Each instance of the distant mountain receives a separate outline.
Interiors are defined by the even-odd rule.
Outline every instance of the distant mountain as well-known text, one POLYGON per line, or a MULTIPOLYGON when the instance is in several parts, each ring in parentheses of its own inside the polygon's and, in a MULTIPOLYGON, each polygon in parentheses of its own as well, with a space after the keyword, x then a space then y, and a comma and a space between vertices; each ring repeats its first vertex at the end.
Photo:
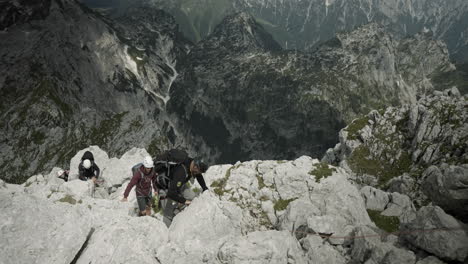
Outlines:
POLYGON ((461 62, 468 62, 468 2, 464 0, 435 0, 431 1, 421 0, 295 0, 288 1, 260 0, 150 0, 159 8, 163 8, 175 16, 185 35, 194 41, 199 41, 213 31, 215 26, 228 14, 233 12, 244 11, 253 15, 257 21, 263 25, 285 49, 309 49, 334 37, 337 32, 350 31, 362 25, 372 22, 387 26, 400 36, 413 35, 422 32, 430 32, 437 38, 446 42, 453 60, 461 62))
POLYGON ((376 24, 365 25, 348 34, 344 32, 321 46, 314 52, 285 51, 270 37, 264 28, 247 13, 238 13, 227 17, 208 37, 196 45, 180 65, 184 69, 174 84, 168 107, 169 111, 179 116, 181 130, 198 136, 212 148, 221 153, 220 161, 252 159, 288 159, 303 154, 315 156, 320 155, 337 140, 338 131, 348 122, 361 113, 391 105, 398 105, 405 102, 415 102, 418 96, 434 89, 430 78, 454 71, 454 67, 449 61, 447 48, 442 42, 433 40, 429 35, 421 34, 414 37, 399 40, 376 24))

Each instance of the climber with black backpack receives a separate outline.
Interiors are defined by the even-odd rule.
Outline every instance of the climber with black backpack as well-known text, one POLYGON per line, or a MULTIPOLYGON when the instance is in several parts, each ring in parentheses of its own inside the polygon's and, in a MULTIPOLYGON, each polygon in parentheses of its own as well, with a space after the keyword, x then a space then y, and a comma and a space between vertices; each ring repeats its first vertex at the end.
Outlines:
POLYGON ((100 174, 100 170, 96 163, 94 161, 94 157, 91 151, 86 151, 83 155, 81 159, 81 161, 78 167, 79 171, 79 179, 83 181, 88 181, 86 180, 91 179, 95 184, 100 174))
POLYGON ((124 193, 124 197, 121 201, 126 202, 129 194, 132 188, 136 185, 136 196, 139 209, 139 216, 151 216, 151 208, 152 194, 151 185, 154 189, 156 196, 158 193, 158 189, 155 183, 157 174, 154 169, 154 163, 151 156, 145 157, 143 162, 136 165, 132 168, 133 176, 124 193))
POLYGON ((189 157, 185 151, 173 149, 163 153, 156 158, 156 171, 158 172, 157 183, 159 189, 159 199, 160 199, 163 212, 163 222, 169 227, 174 216, 186 206, 189 205, 196 195, 189 187, 187 183, 189 181, 194 177, 195 177, 202 188, 202 192, 208 189, 202 174, 206 172, 208 168, 207 164, 189 157))

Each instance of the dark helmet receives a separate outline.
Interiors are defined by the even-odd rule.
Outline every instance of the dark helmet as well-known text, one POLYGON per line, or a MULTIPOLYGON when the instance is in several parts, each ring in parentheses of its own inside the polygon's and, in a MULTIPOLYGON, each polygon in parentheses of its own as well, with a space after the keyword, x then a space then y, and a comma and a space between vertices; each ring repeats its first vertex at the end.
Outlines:
POLYGON ((205 163, 202 161, 195 159, 194 161, 194 165, 198 167, 201 173, 205 173, 208 170, 209 166, 205 163))

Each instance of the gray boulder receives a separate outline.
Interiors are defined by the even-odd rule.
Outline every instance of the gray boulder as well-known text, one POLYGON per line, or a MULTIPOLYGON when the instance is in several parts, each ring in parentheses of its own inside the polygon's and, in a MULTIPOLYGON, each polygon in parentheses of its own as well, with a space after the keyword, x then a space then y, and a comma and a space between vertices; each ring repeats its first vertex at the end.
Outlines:
POLYGON ((351 254, 353 261, 360 263, 384 263, 388 264, 409 263, 416 263, 416 257, 414 253, 408 250, 396 247, 390 243, 382 242, 381 237, 375 231, 368 227, 363 226, 356 228, 354 235, 355 236, 351 254))
POLYGON ((162 222, 150 217, 127 217, 127 219, 115 219, 105 225, 100 229, 95 231, 90 238, 86 248, 78 259, 77 264, 100 263, 104 264, 109 263, 145 263, 150 264, 155 263, 156 249, 167 243, 168 239, 168 233, 167 228, 162 222))
POLYGON ((460 219, 468 219, 468 164, 458 166, 445 164, 438 167, 434 166, 429 167, 424 173, 423 190, 428 197, 432 200, 434 204, 438 205, 446 211, 460 219))
POLYGON ((83 155, 86 151, 91 151, 93 154, 95 163, 97 164, 101 171, 102 174, 105 168, 105 164, 109 164, 109 157, 107 153, 97 146, 91 146, 89 147, 81 150, 71 159, 70 164, 70 168, 69 181, 71 180, 78 179, 79 174, 78 167, 81 161, 81 159, 83 155))
POLYGON ((286 263, 295 264, 307 263, 303 255, 303 253, 299 244, 287 231, 275 231, 260 231, 249 233, 248 235, 239 237, 228 241, 221 246, 217 256, 221 263, 252 264, 286 263))
POLYGON ((438 206, 427 206, 420 209, 417 213, 416 219, 410 223, 404 225, 404 229, 411 231, 412 230, 426 230, 428 231, 414 232, 404 232, 402 236, 407 242, 418 248, 422 249, 443 259, 451 260, 464 261, 468 256, 468 243, 467 226, 451 216, 447 214, 438 206), (437 231, 431 231, 431 229, 435 229, 437 231))
POLYGON ((77 253, 85 242, 92 228, 90 219, 87 217, 84 211, 73 207, 65 201, 52 203, 27 194, 17 194, 13 196, 6 192, 0 191, 0 210, 3 214, 0 218, 1 235, 0 244, 0 254, 1 262, 5 264, 32 263, 62 263, 66 264, 71 263, 77 253))

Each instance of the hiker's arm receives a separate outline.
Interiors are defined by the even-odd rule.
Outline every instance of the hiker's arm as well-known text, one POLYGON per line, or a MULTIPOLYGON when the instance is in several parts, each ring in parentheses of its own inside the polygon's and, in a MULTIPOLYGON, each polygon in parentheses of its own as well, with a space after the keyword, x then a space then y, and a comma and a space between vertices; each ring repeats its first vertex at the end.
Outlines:
POLYGON ((95 177, 98 178, 100 174, 100 169, 94 162, 95 172, 95 177))
POLYGON ((173 179, 170 181, 168 191, 167 197, 171 199, 180 203, 185 203, 186 199, 182 196, 179 190, 182 185, 184 184, 185 176, 185 172, 180 166, 178 170, 174 172, 173 179))
POLYGON ((131 180, 127 186, 127 187, 124 193, 124 198, 127 198, 131 190, 138 182, 140 177, 140 173, 137 171, 136 171, 131 180))
POLYGON ((202 191, 204 191, 208 189, 205 182, 204 178, 202 174, 200 174, 196 176, 196 178, 198 182, 202 188, 202 191))

